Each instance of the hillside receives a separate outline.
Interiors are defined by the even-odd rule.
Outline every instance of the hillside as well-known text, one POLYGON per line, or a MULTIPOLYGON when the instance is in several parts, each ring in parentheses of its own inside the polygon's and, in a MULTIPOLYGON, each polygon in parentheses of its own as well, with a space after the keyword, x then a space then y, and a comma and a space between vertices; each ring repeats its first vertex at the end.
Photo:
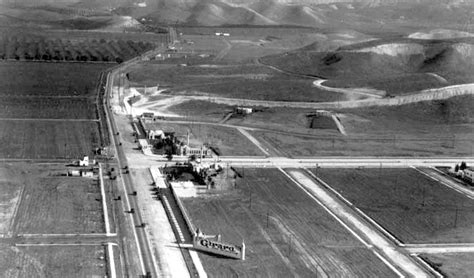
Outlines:
POLYGON ((293 72, 321 77, 329 80, 325 85, 340 87, 369 87, 384 90, 391 94, 401 94, 425 89, 450 85, 474 82, 471 72, 474 70, 474 39, 439 40, 435 41, 419 40, 402 38, 389 40, 375 40, 343 46, 333 50, 324 51, 320 49, 320 42, 292 52, 264 57, 261 61, 293 72))
MULTIPOLYGON (((474 9, 473 0, 420 0, 416 1, 398 0, 264 0, 253 0, 249 1, 237 0, 116 0, 107 1, 87 0, 63 0, 59 1, 45 0, 0 0, 1 11, 0 16, 0 22, 21 10, 21 15, 13 18, 15 20, 34 17, 45 24, 54 23, 60 18, 66 16, 75 21, 79 16, 84 21, 95 21, 89 16, 95 16, 99 13, 110 16, 114 15, 129 16, 148 24, 175 24, 209 26, 232 25, 291 25, 311 27, 340 28, 349 28, 374 32, 415 31, 411 26, 422 27, 431 27, 461 29, 466 32, 472 30, 471 16, 474 9)), ((97 28, 93 23, 87 22, 91 29, 97 28)))

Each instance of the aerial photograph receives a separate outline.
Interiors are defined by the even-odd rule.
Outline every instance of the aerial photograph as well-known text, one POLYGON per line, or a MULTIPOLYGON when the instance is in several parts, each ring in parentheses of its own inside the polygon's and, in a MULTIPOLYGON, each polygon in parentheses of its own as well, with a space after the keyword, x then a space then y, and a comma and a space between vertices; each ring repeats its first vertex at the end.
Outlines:
POLYGON ((474 0, 0 0, 0 278, 106 278, 335 277, 474 277, 474 0))

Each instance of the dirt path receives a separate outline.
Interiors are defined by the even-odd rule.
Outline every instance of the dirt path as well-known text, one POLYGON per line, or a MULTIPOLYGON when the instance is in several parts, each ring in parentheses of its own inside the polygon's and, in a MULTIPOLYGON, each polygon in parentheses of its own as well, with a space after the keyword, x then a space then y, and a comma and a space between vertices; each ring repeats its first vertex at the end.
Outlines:
POLYGON ((320 79, 318 80, 313 81, 313 85, 317 88, 328 91, 333 92, 341 93, 346 95, 348 96, 355 95, 359 95, 368 97, 373 98, 381 98, 386 95, 386 92, 384 91, 374 89, 364 88, 342 88, 328 87, 321 84, 328 80, 320 79))
MULTIPOLYGON (((287 173, 301 185, 312 193, 313 196, 318 200, 343 222, 356 229, 357 234, 362 234, 369 240, 370 244, 374 246, 383 253, 385 258, 389 258, 390 262, 386 261, 384 262, 393 270, 397 272, 397 268, 402 270, 406 273, 413 277, 429 277, 429 275, 406 254, 401 252, 388 240, 383 237, 376 231, 367 224, 363 222, 342 206, 339 201, 331 196, 319 185, 302 173, 295 170, 289 170, 287 173)), ((375 254, 379 252, 373 249, 372 249, 375 254)), ((400 272, 399 276, 403 276, 400 272)))
POLYGON ((262 151, 265 155, 270 156, 270 153, 262 146, 258 140, 254 137, 246 130, 241 128, 237 128, 239 132, 249 139, 252 143, 262 151))
POLYGON ((231 50, 232 46, 232 45, 228 40, 224 39, 222 40, 226 45, 226 47, 219 52, 214 59, 214 61, 217 61, 223 59, 228 53, 231 50))
POLYGON ((407 248, 405 249, 411 253, 421 254, 420 253, 430 254, 445 253, 474 253, 474 246, 471 244, 467 244, 463 245, 454 245, 448 246, 450 245, 442 246, 444 245, 436 246, 413 246, 405 247, 407 248))

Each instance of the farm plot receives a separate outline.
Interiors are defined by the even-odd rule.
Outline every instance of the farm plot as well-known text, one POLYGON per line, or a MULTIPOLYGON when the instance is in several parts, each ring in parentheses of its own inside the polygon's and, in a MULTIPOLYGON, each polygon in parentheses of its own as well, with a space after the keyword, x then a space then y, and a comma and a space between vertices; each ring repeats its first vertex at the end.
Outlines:
POLYGON ((221 234, 225 242, 239 244, 244 240, 247 248, 246 261, 229 260, 203 253, 200 256, 209 275, 213 277, 220 277, 232 275, 247 277, 313 277, 325 274, 330 276, 351 277, 391 277, 395 274, 368 249, 346 230, 319 205, 276 169, 236 169, 243 176, 236 181, 236 188, 220 195, 212 193, 193 198, 182 198, 195 226, 209 234, 221 234))
POLYGON ((4 158, 18 158, 45 159, 68 158, 78 158, 84 155, 92 155, 93 148, 101 145, 98 122, 45 121, 40 120, 36 121, 22 121, 8 120, 6 121, 0 121, 0 156, 4 158))
POLYGON ((103 258, 105 254, 104 246, 31 246, 25 247, 21 246, 17 247, 3 244, 0 247, 0 271, 3 277, 36 277, 40 278, 71 277, 105 277, 107 273, 107 264, 103 258))
POLYGON ((63 119, 97 119, 97 111, 95 101, 95 99, 75 98, 50 98, 18 97, 0 97, 0 118, 40 118, 63 119))
POLYGON ((2 164, 0 167, 0 234, 6 234, 11 232, 11 227, 15 213, 17 207, 19 202, 20 196, 24 186, 25 182, 25 176, 27 171, 25 169, 26 164, 17 164, 13 165, 9 164, 2 164))
POLYGON ((472 277, 472 273, 474 273, 474 267, 472 263, 472 253, 447 253, 443 254, 423 254, 419 256, 422 258, 446 277, 466 277, 464 278, 472 277))
POLYGON ((0 95, 21 96, 95 96, 97 83, 99 79, 100 72, 111 66, 106 64, 55 63, 19 62, 2 62, 0 65, 0 95))
POLYGON ((77 233, 100 233, 105 232, 105 228, 101 200, 99 181, 89 178, 58 176, 60 174, 65 174, 67 170, 64 166, 48 167, 30 167, 18 209, 13 228, 18 233, 33 234, 54 234, 77 233))
POLYGON ((408 243, 457 243, 474 242, 473 228, 474 224, 474 202, 465 196, 427 177, 413 169, 313 169, 312 172, 340 193, 357 207, 403 242, 408 243))
POLYGON ((152 122, 146 124, 148 130, 155 130, 160 129, 166 131, 174 131, 176 136, 182 141, 186 143, 188 131, 190 138, 190 146, 196 146, 207 145, 215 150, 219 155, 230 156, 237 156, 241 155, 246 156, 263 155, 263 153, 236 129, 227 127, 201 124, 176 124, 169 122, 164 123, 152 122))

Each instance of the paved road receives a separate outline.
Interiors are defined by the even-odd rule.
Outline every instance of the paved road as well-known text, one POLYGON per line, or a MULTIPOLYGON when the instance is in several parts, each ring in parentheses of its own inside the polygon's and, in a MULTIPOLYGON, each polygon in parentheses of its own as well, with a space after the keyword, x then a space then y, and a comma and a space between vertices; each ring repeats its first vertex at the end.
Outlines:
MULTIPOLYGON (((130 199, 126 194, 125 198, 126 203, 125 206, 129 211, 133 208, 136 212, 132 214, 133 223, 135 227, 132 227, 135 231, 136 238, 138 242, 140 260, 143 265, 143 275, 150 273, 154 277, 158 277, 157 269, 155 269, 155 263, 153 262, 150 245, 148 241, 146 233, 144 229, 139 227, 143 222, 136 199, 132 195, 130 199)), ((111 129, 112 137, 112 142, 114 146, 119 167, 119 172, 121 176, 122 185, 125 189, 125 193, 130 194, 134 192, 134 186, 129 174, 125 173, 121 170, 126 166, 128 166, 126 157, 120 143, 120 136, 117 132, 116 124, 108 105, 105 105, 107 110, 106 114, 109 121, 109 128, 111 129)), ((114 77, 118 72, 120 70, 113 70, 109 75, 107 79, 106 94, 106 100, 109 96, 112 89, 114 77)), ((131 227, 125 227, 129 229, 131 227)))

